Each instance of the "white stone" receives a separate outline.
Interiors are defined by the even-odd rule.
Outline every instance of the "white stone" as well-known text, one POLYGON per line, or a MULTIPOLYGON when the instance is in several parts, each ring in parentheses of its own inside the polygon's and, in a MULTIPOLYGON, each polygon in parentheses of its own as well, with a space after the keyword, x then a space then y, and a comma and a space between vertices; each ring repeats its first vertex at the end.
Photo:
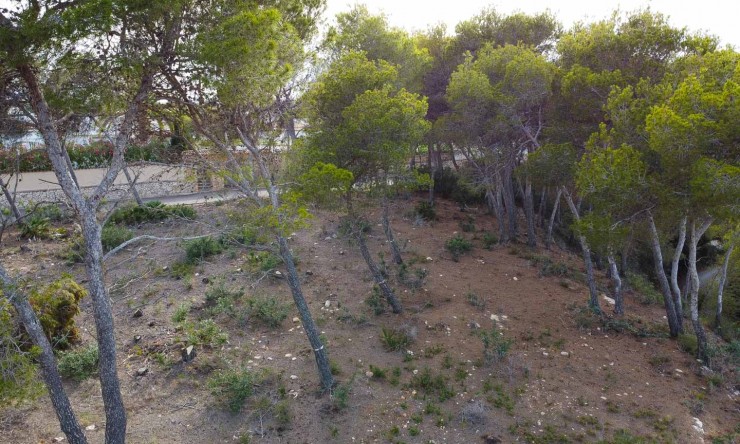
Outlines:
POLYGON ((290 375, 290 379, 293 380, 297 380, 298 378, 298 376, 296 375, 290 375))
POLYGON ((563 351, 560 354, 563 356, 567 356, 565 357, 569 356, 569 352, 563 351))
POLYGON ((293 317, 292 322, 296 323, 300 321, 301 320, 297 317, 293 317))
POLYGON ((326 300, 324 306, 327 308, 331 306, 331 302, 330 300, 326 300))
POLYGON ((94 431, 96 428, 95 424, 92 424, 88 426, 85 429, 85 430, 90 431, 94 431))

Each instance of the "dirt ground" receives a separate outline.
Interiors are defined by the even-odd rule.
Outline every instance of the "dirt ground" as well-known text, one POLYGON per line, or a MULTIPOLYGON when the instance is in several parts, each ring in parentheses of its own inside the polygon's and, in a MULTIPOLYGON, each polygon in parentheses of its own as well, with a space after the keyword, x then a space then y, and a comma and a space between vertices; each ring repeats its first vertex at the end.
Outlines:
MULTIPOLYGON (((180 362, 181 334, 171 316, 184 301, 192 304, 186 318, 196 321, 208 317, 204 304, 206 290, 221 278, 229 288, 244 288, 245 298, 269 294, 290 303, 290 292, 282 278, 247 271, 248 251, 232 249, 198 266, 192 276, 177 280, 168 270, 185 255, 177 242, 140 243, 115 256, 108 265, 108 281, 115 314, 120 376, 128 417, 128 443, 214 443, 218 442, 329 443, 405 442, 409 443, 612 442, 621 430, 659 442, 700 443, 733 430, 740 421, 740 402, 734 386, 711 387, 697 362, 672 340, 609 330, 584 311, 589 292, 580 278, 583 268, 578 256, 556 247, 551 251, 530 251, 521 244, 483 248, 484 232, 497 233, 493 218, 473 208, 462 212, 455 202, 439 201, 435 223, 418 223, 413 214, 415 199, 395 201, 392 221, 412 278, 416 269, 427 271, 423 289, 397 282, 381 226, 372 226, 369 243, 374 253, 384 252, 391 280, 405 308, 404 314, 375 314, 365 301, 372 294, 373 282, 357 248, 340 235, 338 215, 319 212, 310 227, 292 236, 306 298, 325 339, 341 387, 350 393, 320 396, 314 359, 294 308, 278 328, 223 313, 214 319, 228 335, 228 342, 218 348, 196 347, 197 357, 187 364, 180 362), (221 369, 242 367, 271 374, 238 414, 225 410, 211 393, 207 381, 221 369), (512 346, 486 363, 481 332, 501 331, 512 346), (387 351, 380 339, 382 328, 403 330, 414 342, 398 351, 387 351), (454 262, 444 243, 457 232, 473 242, 473 250, 454 262), (569 267, 567 275, 543 277, 537 265, 544 255, 569 267), (287 405, 288 417, 279 418, 271 403, 287 405), (437 381, 437 385, 420 382, 427 371, 437 381)), ((57 254, 66 247, 63 241, 21 241, 6 233, 2 254, 12 273, 47 281, 67 271, 84 281, 83 267, 66 265, 57 254)), ((0 411, 0 443, 49 443, 62 434, 46 396, 29 405, 8 407, 0 411)), ((78 416, 92 443, 103 443, 105 423, 98 381, 94 378, 66 385, 78 416)), ((197 206, 199 217, 195 222, 168 221, 134 228, 137 234, 188 236, 224 228, 223 206, 197 206)), ((646 331, 661 332, 665 323, 662 306, 639 304, 637 294, 626 294, 628 319, 646 331)), ((86 297, 78 321, 86 343, 94 341, 91 301, 86 297)), ((607 280, 600 272, 600 285, 606 290, 607 280)), ((610 314, 611 306, 602 298, 602 307, 610 314)))

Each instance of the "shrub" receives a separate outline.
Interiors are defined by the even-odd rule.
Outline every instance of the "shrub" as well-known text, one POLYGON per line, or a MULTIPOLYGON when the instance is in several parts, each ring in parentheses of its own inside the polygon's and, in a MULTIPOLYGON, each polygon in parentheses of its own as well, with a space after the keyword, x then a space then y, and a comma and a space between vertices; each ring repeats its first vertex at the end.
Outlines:
POLYGON ((287 317, 290 310, 290 305, 281 302, 274 297, 257 297, 247 300, 247 309, 249 318, 258 320, 267 326, 273 328, 278 327, 287 317))
POLYGON ((697 338, 692 334, 685 333, 679 335, 677 339, 680 348, 687 353, 692 355, 696 355, 698 350, 698 345, 697 338))
POLYGON ((176 309, 172 317, 172 321, 175 323, 179 323, 185 321, 189 312, 191 307, 189 303, 181 303, 176 309))
POLYGON ((486 303, 485 299, 472 292, 468 292, 466 296, 468 303, 473 306, 481 310, 485 310, 486 303))
POLYGON ((101 239, 104 252, 107 252, 117 247, 123 243, 133 238, 133 232, 125 228, 114 225, 107 225, 102 228, 101 239))
POLYGON ((231 412, 238 413, 242 408, 245 402, 254 392, 254 387, 258 379, 249 369, 239 369, 237 370, 228 370, 220 371, 209 380, 208 385, 213 395, 220 403, 228 408, 231 412))
POLYGON ((199 323, 186 322, 182 325, 185 336, 184 341, 189 345, 200 345, 212 347, 226 343, 229 335, 222 331, 218 325, 211 319, 206 319, 198 322, 199 323))
POLYGON ((202 262, 206 258, 221 253, 223 250, 223 245, 209 236, 204 237, 185 242, 186 261, 191 264, 196 264, 202 262))
POLYGON ((638 299, 643 305, 658 304, 663 303, 663 298, 659 291, 658 292, 654 285, 645 275, 641 274, 629 273, 626 279, 628 286, 638 295, 638 299))
POLYGON ((59 353, 58 366, 60 374, 65 377, 78 381, 82 381, 95 375, 98 370, 99 351, 97 345, 89 345, 91 346, 59 353))
POLYGON ((345 409, 348 405, 349 397, 351 390, 351 385, 353 381, 351 380, 344 384, 341 384, 334 388, 331 393, 331 402, 330 406, 332 410, 337 411, 341 411, 345 409))
POLYGON ((373 286, 371 295, 365 299, 365 304, 369 306, 373 311, 376 316, 383 314, 386 310, 386 301, 382 296, 379 287, 377 285, 373 286))
POLYGON ((483 247, 488 250, 491 250, 496 243, 498 242, 498 238, 494 234, 487 232, 486 231, 483 235, 482 239, 483 247))
POLYGON ((37 314, 44 332, 54 348, 59 349, 66 349, 72 344, 78 341, 78 332, 75 326, 74 317, 79 311, 79 303, 82 298, 87 295, 87 291, 81 286, 69 275, 65 275, 42 289, 33 289, 30 294, 29 301, 37 314))
POLYGON ((473 217, 469 215, 468 214, 465 221, 460 221, 459 223, 460 229, 464 232, 474 232, 476 228, 474 222, 475 222, 473 217))
POLYGON ((250 252, 247 258, 247 262, 251 269, 259 270, 265 272, 275 269, 283 262, 281 257, 271 252, 250 252))
POLYGON ((447 240, 445 244, 446 249, 452 254, 453 260, 457 262, 462 254, 466 253, 472 250, 472 243, 459 234, 447 240))
POLYGON ((412 388, 423 391, 428 395, 435 394, 439 396, 439 401, 443 402, 451 398, 455 395, 454 391, 449 388, 447 383, 447 379, 442 373, 434 375, 430 369, 427 367, 412 377, 409 386, 412 388))
POLYGON ((495 327, 494 327, 487 331, 483 329, 480 334, 484 349, 484 362, 489 365, 502 361, 508 353, 513 343, 511 339, 505 338, 502 332, 495 327))
POLYGON ((216 284, 209 287, 205 293, 205 298, 206 306, 209 307, 211 313, 215 315, 222 313, 232 314, 234 310, 234 302, 236 301, 244 295, 243 289, 233 290, 227 288, 224 281, 221 278, 216 284))
POLYGON ((425 221, 433 221, 437 219, 436 211, 435 210, 434 205, 427 201, 421 201, 416 204, 415 209, 415 213, 425 221))
POLYGON ((382 327, 381 331, 380 340, 388 351, 399 351, 405 349, 413 342, 413 338, 405 331, 398 329, 391 329, 382 327))
POLYGON ((25 219, 23 223, 19 224, 20 232, 22 238, 31 239, 48 239, 51 234, 51 226, 48 218, 40 216, 34 215, 25 219))
POLYGON ((117 209, 112 213, 109 219, 110 223, 133 225, 148 222, 162 221, 171 217, 178 217, 188 219, 194 219, 197 215, 196 211, 191 207, 184 205, 178 205, 170 206, 158 201, 150 201, 141 206, 137 205, 127 205, 117 209))
POLYGON ((43 387, 37 377, 36 366, 34 362, 39 350, 34 347, 27 351, 22 348, 22 340, 18 333, 18 327, 14 321, 11 308, 7 302, 3 301, 0 305, 0 402, 4 405, 10 405, 12 401, 34 399, 43 392, 43 387))

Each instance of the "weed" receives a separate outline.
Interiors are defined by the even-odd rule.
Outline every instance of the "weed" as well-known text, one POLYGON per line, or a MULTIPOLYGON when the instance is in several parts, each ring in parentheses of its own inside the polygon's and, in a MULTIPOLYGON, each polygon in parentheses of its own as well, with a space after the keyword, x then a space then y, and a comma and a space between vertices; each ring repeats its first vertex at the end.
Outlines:
POLYGON ((278 327, 287 317, 290 310, 290 305, 283 303, 274 297, 268 296, 250 298, 247 302, 247 314, 250 319, 255 319, 269 327, 274 328, 278 327))
POLYGON ((485 232, 482 237, 482 239, 483 247, 488 250, 492 250, 493 246, 498 243, 498 239, 497 236, 489 232, 485 232))
POLYGON ((365 304, 368 305, 376 316, 383 314, 386 310, 386 304, 385 300, 382 296, 379 288, 377 285, 373 287, 371 295, 365 300, 365 304))
POLYGON ((472 292, 468 292, 466 296, 468 303, 473 306, 479 309, 480 310, 484 310, 486 305, 486 302, 484 298, 480 297, 474 293, 472 292))
POLYGON ((45 217, 35 215, 28 218, 22 223, 20 225, 20 233, 22 238, 29 239, 48 239, 51 234, 51 228, 49 219, 45 217))
POLYGON ((332 390, 330 400, 330 405, 333 411, 341 411, 347 408, 349 401, 349 395, 351 391, 351 385, 353 381, 351 380, 346 383, 340 384, 332 390))
POLYGON ((101 240, 104 252, 112 250, 127 241, 133 238, 133 232, 127 228, 114 225, 105 225, 102 230, 101 236, 101 240))
POLYGON ((221 253, 223 250, 223 245, 216 240, 209 236, 207 236, 188 241, 185 244, 186 258, 186 262, 192 264, 197 264, 209 257, 221 253))
POLYGON ((243 289, 235 290, 227 288, 224 279, 219 279, 216 283, 208 288, 205 293, 205 303, 212 315, 217 315, 221 313, 233 314, 234 310, 234 302, 240 299, 244 294, 243 289))
POLYGON ((185 321, 189 312, 191 307, 189 303, 181 303, 176 309, 172 316, 172 321, 175 323, 179 323, 185 321))
POLYGON ((193 219, 198 215, 192 207, 184 205, 176 205, 172 206, 166 205, 158 201, 150 201, 141 206, 135 205, 128 205, 117 209, 110 215, 109 222, 116 224, 124 224, 131 225, 164 220, 171 217, 177 217, 187 219, 193 219))
POLYGON ((371 364, 369 367, 370 372, 372 373, 372 377, 374 378, 381 379, 386 379, 387 374, 387 370, 382 368, 377 367, 371 364))
POLYGON ((334 361, 335 360, 330 360, 329 364, 330 366, 330 371, 332 375, 340 375, 342 372, 341 367, 338 362, 334 361))
POLYGON ((399 329, 393 329, 382 327, 381 331, 380 340, 388 351, 399 351, 405 349, 413 342, 413 338, 404 331, 399 329))
POLYGON ((655 286, 647 277, 642 274, 628 273, 626 279, 628 287, 637 293, 638 301, 644 305, 656 304, 660 304, 663 302, 663 298, 659 291, 655 287, 655 286))
POLYGON ((252 396, 257 379, 254 373, 246 369, 238 369, 234 370, 224 370, 219 372, 209 380, 208 385, 214 397, 232 412, 237 413, 241 410, 246 400, 252 396))
POLYGON ((467 216, 465 221, 460 221, 459 225, 461 230, 464 232, 474 232, 476 228, 475 226, 474 219, 472 216, 468 215, 467 216))
POLYGON ((90 345, 90 346, 60 353, 58 359, 58 366, 60 374, 64 377, 72 379, 76 381, 82 381, 95 375, 98 370, 98 363, 99 355, 97 345, 90 345))
POLYGON ((174 262, 169 268, 169 274, 176 279, 183 279, 191 277, 195 271, 195 265, 191 263, 187 262, 174 262))
POLYGON ((442 402, 453 397, 455 395, 454 391, 449 388, 447 382, 447 378, 441 374, 434 375, 430 369, 427 367, 413 376, 409 384, 411 388, 423 391, 428 395, 435 394, 439 397, 439 401, 442 402))
POLYGON ((510 395, 506 392, 501 384, 489 384, 489 388, 493 391, 493 395, 490 396, 486 399, 495 407, 504 409, 508 414, 512 414, 514 406, 514 401, 510 395))
POLYGON ((441 345, 438 344, 431 346, 423 350, 423 356, 426 358, 432 358, 437 355, 442 353, 446 349, 441 345))
POLYGON ((419 435, 420 432, 418 427, 416 426, 409 426, 408 431, 410 436, 415 436, 419 435))
POLYGON ((450 355, 446 355, 443 357, 442 364, 442 368, 445 369, 449 369, 451 368, 453 364, 453 360, 451 356, 450 355))
POLYGON ((436 211, 433 205, 427 201, 421 201, 416 204, 415 209, 415 213, 424 220, 429 222, 433 221, 437 219, 436 211))
POLYGON ((250 252, 247 258, 247 263, 251 269, 267 272, 276 268, 283 262, 281 257, 273 253, 272 252, 261 252, 250 252))
POLYGON ((453 237, 447 240, 445 244, 446 249, 452 254, 453 260, 457 262, 462 254, 466 253, 472 250, 472 243, 461 235, 458 234, 453 237))
POLYGON ((184 342, 189 345, 201 345, 213 347, 224 344, 228 339, 228 334, 222 331, 218 325, 211 319, 207 319, 197 322, 199 323, 185 322, 181 325, 185 334, 184 342))
POLYGON ((74 316, 80 312, 79 305, 81 299, 87 295, 87 291, 81 286, 69 275, 63 275, 61 278, 40 289, 31 289, 29 300, 37 315, 44 332, 54 348, 59 350, 68 348, 72 344, 78 341, 78 331, 75 325, 74 316))
POLYGON ((680 348, 687 353, 693 355, 697 354, 698 347, 697 338, 691 334, 685 333, 679 335, 677 339, 680 348))
POLYGON ((494 327, 489 330, 482 330, 480 335, 484 348, 484 362, 488 365, 494 364, 499 362, 505 358, 513 343, 512 339, 505 338, 502 332, 494 327))

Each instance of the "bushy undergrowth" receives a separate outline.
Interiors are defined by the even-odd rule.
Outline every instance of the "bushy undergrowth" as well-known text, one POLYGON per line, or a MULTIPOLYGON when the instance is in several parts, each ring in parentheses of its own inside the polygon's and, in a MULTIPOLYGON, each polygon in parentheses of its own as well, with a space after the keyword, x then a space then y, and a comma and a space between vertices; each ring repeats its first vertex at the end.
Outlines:
POLYGON ((628 287, 635 292, 639 302, 645 305, 656 304, 661 304, 663 300, 662 296, 655 286, 645 275, 636 273, 628 273, 626 280, 628 287))
POLYGON ((197 264, 203 261, 207 258, 221 253, 224 249, 223 244, 209 236, 199 238, 185 242, 186 262, 193 264, 197 264))
POLYGON ((258 381, 258 377, 251 370, 243 369, 223 370, 214 375, 208 382, 211 392, 218 402, 232 412, 237 413, 242 409, 245 403, 254 394, 254 386, 258 381))
POLYGON ((287 318, 291 305, 281 302, 277 298, 270 296, 257 296, 247 300, 246 314, 249 319, 256 320, 269 327, 274 328, 278 327, 287 318))
POLYGON ((166 205, 158 201, 150 201, 141 206, 137 205, 128 205, 114 210, 109 219, 109 223, 132 225, 150 222, 161 221, 173 217, 185 219, 196 219, 197 213, 192 207, 184 205, 166 205))
POLYGON ((457 262, 462 254, 466 253, 472 250, 472 243, 460 234, 458 234, 453 237, 447 240, 445 244, 446 249, 452 254, 453 260, 457 262))
POLYGON ((60 374, 64 377, 78 381, 82 381, 95 375, 98 370, 99 353, 97 345, 91 345, 86 347, 75 349, 60 353, 58 359, 58 365, 60 374))
POLYGON ((87 291, 70 276, 66 275, 46 286, 39 289, 33 289, 30 294, 29 300, 37 315, 45 333, 54 348, 61 350, 66 349, 72 344, 78 341, 78 331, 75 325, 74 317, 79 311, 79 304, 82 298, 87 295, 87 291))

